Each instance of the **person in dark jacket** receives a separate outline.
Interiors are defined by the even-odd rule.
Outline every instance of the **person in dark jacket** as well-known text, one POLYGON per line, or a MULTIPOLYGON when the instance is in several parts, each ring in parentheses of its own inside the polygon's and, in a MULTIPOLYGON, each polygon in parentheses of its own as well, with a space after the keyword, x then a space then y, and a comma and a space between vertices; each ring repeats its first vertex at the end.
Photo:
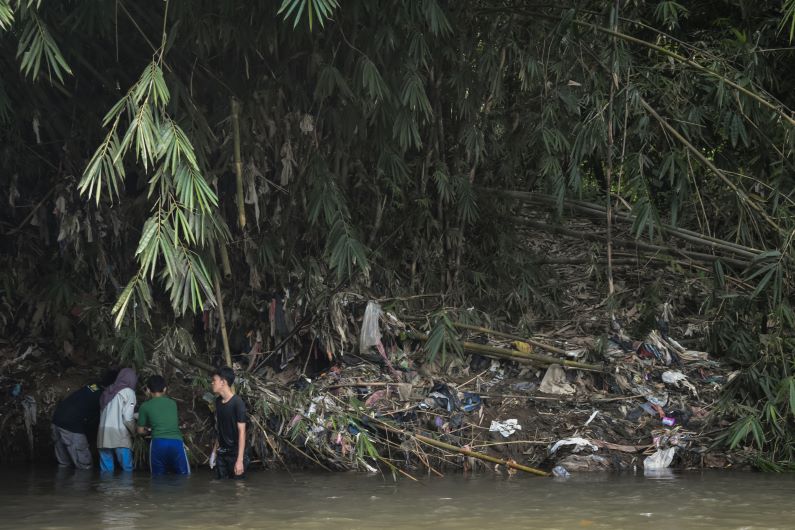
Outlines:
POLYGON ((88 435, 95 436, 98 427, 100 412, 99 401, 104 388, 112 384, 118 374, 118 370, 108 370, 100 382, 84 386, 75 391, 58 403, 54 412, 51 429, 56 459, 60 467, 74 467, 78 469, 91 469, 93 461, 88 440, 88 435))

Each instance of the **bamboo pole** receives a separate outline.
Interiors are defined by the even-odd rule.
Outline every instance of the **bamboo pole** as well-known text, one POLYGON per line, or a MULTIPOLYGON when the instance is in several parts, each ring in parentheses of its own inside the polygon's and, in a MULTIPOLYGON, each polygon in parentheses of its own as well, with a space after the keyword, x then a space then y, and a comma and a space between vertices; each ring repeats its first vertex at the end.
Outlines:
MULTIPOLYGON (((615 239, 612 244, 617 247, 634 249, 638 249, 651 252, 664 252, 668 254, 680 254, 685 257, 694 261, 701 261, 711 263, 719 260, 725 263, 744 268, 750 265, 750 261, 729 257, 721 256, 651 244, 636 240, 623 240, 615 239)), ((544 230, 552 233, 556 233, 583 240, 601 241, 601 237, 595 234, 572 230, 563 227, 526 219, 523 223, 527 226, 544 230)))
POLYGON ((219 246, 220 250, 221 262, 224 273, 225 278, 231 278, 232 274, 231 266, 228 252, 225 244, 222 242, 219 246))
POLYGON ((227 366, 231 367, 232 363, 231 354, 228 337, 223 303, 218 274, 216 274, 214 280, 217 303, 223 343, 225 360, 227 366))
MULTIPOLYGON (((459 341, 463 349, 467 351, 488 356, 498 356, 498 357, 544 365, 559 364, 567 367, 595 371, 603 371, 601 366, 561 359, 554 357, 541 354, 528 353, 490 346, 463 341, 459 341)), ((410 333, 410 336, 418 340, 427 341, 428 339, 427 335, 416 333, 410 333)))
POLYGON ((539 476, 549 477, 550 473, 534 468, 517 463, 513 461, 505 460, 487 455, 482 453, 462 448, 418 434, 412 435, 418 440, 428 445, 462 454, 466 456, 477 458, 481 460, 491 462, 539 476))
POLYGON ((428 445, 476 458, 522 471, 539 476, 549 477, 550 473, 514 462, 505 460, 474 451, 449 444, 418 434, 409 432, 395 427, 379 420, 374 420, 386 430, 409 437, 428 445))
POLYGON ((241 144, 239 118, 239 101, 232 95, 231 102, 232 117, 234 152, 234 163, 236 179, 236 200, 239 219, 239 225, 241 230, 245 228, 246 222, 246 217, 244 201, 243 178, 241 152, 241 144))
POLYGON ((454 326, 458 328, 492 335, 525 342, 550 352, 562 355, 566 355, 566 351, 560 348, 542 343, 534 340, 525 338, 520 336, 504 332, 493 330, 483 327, 454 322, 454 326))
POLYGON ((750 199, 746 192, 742 190, 733 182, 711 161, 698 149, 680 133, 652 107, 640 96, 639 102, 647 112, 653 116, 658 123, 681 143, 698 159, 705 165, 729 187, 740 199, 744 203, 760 214, 767 223, 779 232, 783 232, 783 230, 767 213, 756 201, 750 199))
MULTIPOLYGON (((615 93, 617 85, 617 76, 615 69, 616 41, 614 37, 612 44, 610 71, 610 83, 609 100, 607 114, 607 151, 606 184, 606 222, 607 226, 606 235, 606 254, 607 262, 606 266, 608 289, 608 297, 612 297, 615 293, 613 271, 612 208, 612 198, 611 194, 613 166, 614 133, 613 128, 613 113, 615 93)), ((619 0, 615 0, 613 30, 617 30, 617 22, 619 6, 619 0)), ((611 318, 614 316, 611 310, 611 318)))
POLYGON ((172 352, 172 355, 177 359, 181 361, 192 365, 209 373, 211 373, 215 370, 212 366, 199 360, 183 356, 175 352, 172 352))
MULTIPOLYGON (((690 230, 660 223, 658 228, 667 234, 687 240, 694 244, 705 246, 714 249, 720 249, 752 259, 756 257, 761 251, 753 248, 744 246, 728 241, 706 235, 690 230)), ((553 204, 557 202, 557 198, 541 193, 489 188, 479 188, 483 191, 531 203, 544 204, 553 204)), ((602 218, 606 212, 603 206, 583 201, 564 200, 562 205, 572 210, 590 214, 602 218)), ((614 218, 631 223, 636 219, 631 213, 625 213, 613 212, 614 218)))

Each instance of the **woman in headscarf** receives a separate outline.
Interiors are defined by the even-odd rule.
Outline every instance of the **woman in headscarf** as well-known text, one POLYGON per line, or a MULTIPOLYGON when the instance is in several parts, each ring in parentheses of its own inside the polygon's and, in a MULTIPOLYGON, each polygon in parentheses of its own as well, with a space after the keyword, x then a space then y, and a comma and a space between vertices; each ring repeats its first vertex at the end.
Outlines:
POLYGON ((100 422, 97 443, 100 459, 100 468, 102 472, 113 472, 115 467, 114 460, 117 460, 124 471, 133 471, 132 441, 135 430, 134 410, 136 405, 135 387, 137 382, 137 376, 135 370, 131 368, 124 368, 119 373, 114 383, 104 390, 100 398, 100 422))

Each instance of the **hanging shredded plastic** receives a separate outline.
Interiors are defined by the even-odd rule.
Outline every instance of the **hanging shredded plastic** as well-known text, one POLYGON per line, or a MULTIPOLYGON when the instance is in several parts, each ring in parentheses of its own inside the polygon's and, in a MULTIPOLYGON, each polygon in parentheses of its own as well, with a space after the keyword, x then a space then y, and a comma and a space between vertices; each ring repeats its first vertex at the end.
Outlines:
POLYGON ((379 345, 381 340, 381 333, 379 327, 379 322, 382 312, 380 305, 374 301, 369 301, 366 307, 361 329, 360 340, 360 351, 364 352, 371 347, 379 345))

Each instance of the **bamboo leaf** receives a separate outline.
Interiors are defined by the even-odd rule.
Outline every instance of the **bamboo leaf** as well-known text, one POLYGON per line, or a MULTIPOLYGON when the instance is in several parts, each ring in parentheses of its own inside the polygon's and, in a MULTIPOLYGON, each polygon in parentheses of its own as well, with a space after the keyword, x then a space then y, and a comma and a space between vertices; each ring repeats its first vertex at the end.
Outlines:
POLYGON ((14 13, 9 3, 9 0, 0 0, 0 30, 6 31, 10 28, 14 21, 14 13))

